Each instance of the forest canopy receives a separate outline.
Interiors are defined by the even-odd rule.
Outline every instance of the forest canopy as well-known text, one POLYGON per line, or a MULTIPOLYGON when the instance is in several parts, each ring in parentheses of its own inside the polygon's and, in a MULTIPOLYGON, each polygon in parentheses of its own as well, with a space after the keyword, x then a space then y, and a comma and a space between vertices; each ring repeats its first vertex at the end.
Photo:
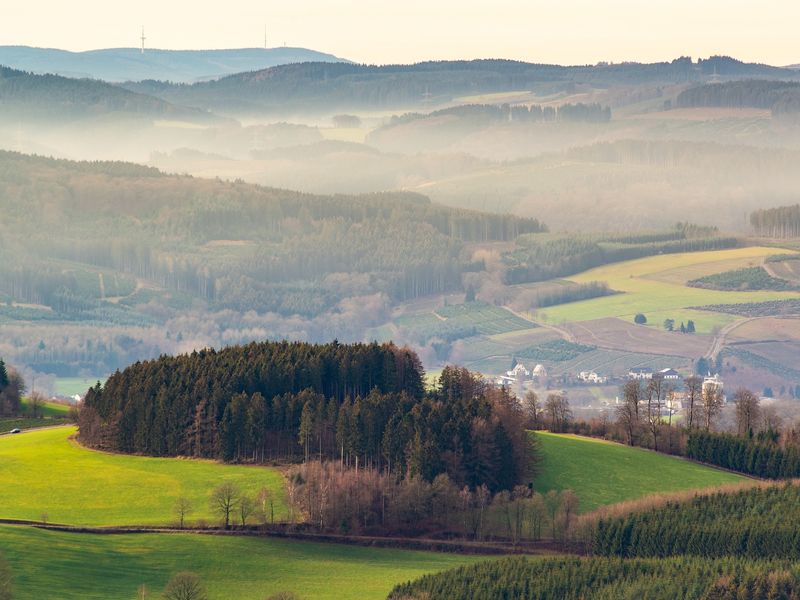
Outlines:
POLYGON ((318 345, 295 342, 263 342, 141 362, 111 376, 104 386, 90 388, 79 416, 80 440, 89 446, 108 450, 162 456, 181 455, 258 462, 280 458, 319 457, 388 470, 400 476, 418 476, 429 482, 444 472, 459 486, 486 486, 491 491, 510 490, 527 476, 529 446, 519 405, 505 390, 495 390, 465 369, 445 368, 434 391, 423 390, 423 370, 414 352, 389 344, 318 345))

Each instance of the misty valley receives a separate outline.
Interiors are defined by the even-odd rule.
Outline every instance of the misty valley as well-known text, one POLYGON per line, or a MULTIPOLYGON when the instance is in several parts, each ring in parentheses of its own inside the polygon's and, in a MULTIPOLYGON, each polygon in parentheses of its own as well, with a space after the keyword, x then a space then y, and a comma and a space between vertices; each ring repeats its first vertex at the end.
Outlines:
POLYGON ((796 514, 800 468, 800 70, 723 57, 566 66, 510 60, 451 60, 375 65, 297 47, 231 50, 154 50, 139 48, 74 52, 0 45, 0 598, 278 599, 711 598, 800 598, 796 514))

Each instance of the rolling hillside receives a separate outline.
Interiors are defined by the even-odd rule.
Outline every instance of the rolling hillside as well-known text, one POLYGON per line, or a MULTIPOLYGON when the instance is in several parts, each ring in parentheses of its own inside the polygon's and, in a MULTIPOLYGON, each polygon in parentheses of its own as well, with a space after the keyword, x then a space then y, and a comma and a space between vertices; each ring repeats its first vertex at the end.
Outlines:
POLYGON ((189 521, 214 519, 209 502, 210 492, 224 481, 234 482, 254 496, 262 486, 271 490, 275 504, 275 520, 283 520, 286 515, 282 476, 275 469, 223 465, 212 461, 159 459, 107 454, 82 448, 69 438, 77 429, 67 426, 0 437, 0 479, 14 484, 0 487, 0 518, 39 520, 46 513, 50 522, 65 524, 102 526, 143 524, 156 525, 172 524, 175 519, 173 508, 178 497, 188 497, 193 507, 189 521))
POLYGON ((535 432, 543 453, 542 473, 534 482, 535 489, 540 492, 567 489, 574 490, 580 501, 580 512, 587 512, 599 507, 642 497, 651 494, 717 486, 742 481, 744 477, 655 452, 590 438, 541 432, 535 432))
POLYGON ((155 599, 170 577, 180 571, 197 572, 214 600, 259 600, 282 591, 294 591, 304 600, 381 600, 397 584, 422 575, 476 562, 480 557, 451 554, 313 543, 265 538, 172 534, 89 535, 3 526, 0 530, 0 547, 13 568, 16 600, 38 600, 42 598, 58 598, 62 600, 100 600, 133 598, 139 586, 145 584, 155 599))
POLYGON ((291 47, 226 49, 218 50, 175 50, 147 49, 143 54, 139 48, 114 48, 77 52, 55 49, 24 46, 0 46, 0 65, 40 74, 54 74, 70 77, 99 79, 110 82, 137 81, 148 79, 186 83, 219 77, 235 73, 263 69, 284 64, 311 62, 347 62, 332 55, 308 49, 291 47))
POLYGON ((701 80, 716 72, 730 78, 754 77, 791 79, 799 76, 796 71, 763 65, 748 64, 725 57, 713 57, 696 63, 688 59, 677 59, 671 62, 647 64, 629 63, 600 66, 568 66, 536 64, 505 60, 446 61, 381 66, 334 63, 309 63, 283 66, 225 77, 219 80, 184 86, 168 85, 145 82, 127 87, 145 93, 158 95, 169 101, 199 106, 225 114, 252 113, 295 113, 305 111, 328 113, 348 108, 377 109, 445 104, 458 97, 524 90, 551 93, 577 89, 582 86, 628 85, 646 83, 684 83, 701 80))
POLYGON ((84 79, 73 79, 55 75, 39 75, 0 66, 0 103, 3 107, 0 121, 24 122, 29 120, 62 122, 79 118, 96 117, 100 115, 133 116, 192 121, 207 123, 220 122, 220 119, 202 110, 177 106, 167 101, 140 93, 134 92, 99 81, 84 79))

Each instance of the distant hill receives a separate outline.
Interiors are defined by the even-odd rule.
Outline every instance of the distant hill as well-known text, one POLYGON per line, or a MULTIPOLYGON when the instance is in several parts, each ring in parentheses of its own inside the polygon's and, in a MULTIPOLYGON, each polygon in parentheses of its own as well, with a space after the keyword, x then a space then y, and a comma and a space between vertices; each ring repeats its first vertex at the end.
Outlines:
POLYGON ((315 112, 328 112, 349 109, 386 109, 447 104, 455 98, 515 90, 528 90, 544 95, 562 92, 572 93, 599 87, 705 82, 714 78, 729 80, 748 78, 786 79, 800 78, 800 73, 791 69, 744 63, 728 57, 713 57, 695 62, 688 58, 653 64, 628 63, 588 66, 567 66, 536 64, 505 60, 446 61, 401 65, 374 66, 345 63, 309 63, 286 65, 228 76, 218 80, 185 85, 173 85, 149 81, 125 86, 130 89, 158 96, 173 102, 203 107, 224 114, 315 112))
POLYGON ((709 84, 692 87, 681 92, 677 98, 677 106, 682 107, 709 107, 758 108, 771 110, 774 115, 793 114, 800 112, 800 82, 794 81, 784 81, 747 79, 743 80, 709 84))
POLYGON ((37 75, 0 66, 0 120, 27 118, 48 121, 61 121, 102 115, 112 113, 203 122, 210 122, 220 119, 203 110, 176 106, 162 99, 131 91, 104 82, 87 79, 72 79, 56 75, 37 75))
POLYGON ((339 62, 343 60, 332 55, 302 48, 281 47, 268 49, 254 48, 214 50, 172 50, 146 49, 143 54, 139 48, 125 48, 103 49, 81 52, 23 46, 0 46, 0 65, 41 74, 54 74, 77 78, 92 78, 112 82, 135 81, 147 79, 170 81, 178 83, 188 83, 246 71, 258 70, 285 64, 308 62, 339 62))

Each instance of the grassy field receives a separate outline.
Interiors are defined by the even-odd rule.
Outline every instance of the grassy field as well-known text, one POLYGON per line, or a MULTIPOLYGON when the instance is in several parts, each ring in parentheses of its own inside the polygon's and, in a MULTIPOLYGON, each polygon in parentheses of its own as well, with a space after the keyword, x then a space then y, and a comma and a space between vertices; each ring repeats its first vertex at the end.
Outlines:
POLYGON ((76 395, 82 395, 86 393, 88 389, 96 384, 98 379, 102 382, 106 379, 104 378, 61 377, 63 378, 56 378, 53 386, 55 394, 59 396, 66 396, 70 397, 76 395))
POLYGON ((158 597, 169 577, 177 571, 190 570, 201 576, 213 600, 261 600, 278 591, 294 591, 304 600, 332 600, 342 598, 357 600, 383 599, 395 584, 430 573, 478 561, 480 557, 302 542, 264 538, 247 538, 178 534, 87 535, 4 526, 0 530, 0 548, 10 563, 14 574, 16 600, 37 600, 43 598, 66 600, 134 599, 138 586, 145 584, 153 598, 158 597))
POLYGON ((743 477, 651 451, 629 447, 606 441, 575 436, 536 432, 536 436, 540 442, 544 460, 541 474, 535 479, 534 486, 537 491, 544 492, 554 489, 572 489, 580 499, 580 511, 586 512, 602 506, 657 493, 716 486, 741 481, 743 477))
POLYGON ((747 247, 738 249, 704 252, 662 255, 608 265, 584 272, 569 279, 578 283, 597 281, 607 282, 610 288, 624 293, 540 310, 537 316, 547 322, 556 323, 616 317, 632 320, 636 313, 641 312, 657 320, 668 316, 679 322, 695 317, 698 333, 706 333, 731 321, 729 315, 715 316, 710 312, 704 317, 686 308, 712 304, 757 302, 800 297, 800 293, 767 291, 727 292, 686 287, 685 283, 698 271, 698 265, 703 265, 703 272, 707 272, 713 263, 720 262, 720 273, 738 262, 745 265, 776 253, 775 248, 747 247), (686 268, 686 279, 682 282, 676 279, 676 271, 686 268))
MULTIPOLYGON (((42 416, 46 418, 66 418, 70 412, 70 407, 64 404, 46 401, 42 409, 42 416)), ((27 414, 30 409, 29 405, 29 401, 27 398, 23 398, 21 404, 23 413, 27 414)))
POLYGON ((75 427, 68 426, 0 437, 0 518, 38 519, 46 512, 50 522, 83 525, 163 524, 174 523, 173 509, 176 499, 181 496, 189 498, 194 508, 188 521, 215 519, 209 507, 209 493, 223 481, 232 481, 253 495, 262 487, 268 487, 274 495, 276 520, 286 518, 286 509, 282 477, 277 470, 269 468, 225 465, 209 461, 115 455, 86 450, 68 438, 76 432, 75 427))

